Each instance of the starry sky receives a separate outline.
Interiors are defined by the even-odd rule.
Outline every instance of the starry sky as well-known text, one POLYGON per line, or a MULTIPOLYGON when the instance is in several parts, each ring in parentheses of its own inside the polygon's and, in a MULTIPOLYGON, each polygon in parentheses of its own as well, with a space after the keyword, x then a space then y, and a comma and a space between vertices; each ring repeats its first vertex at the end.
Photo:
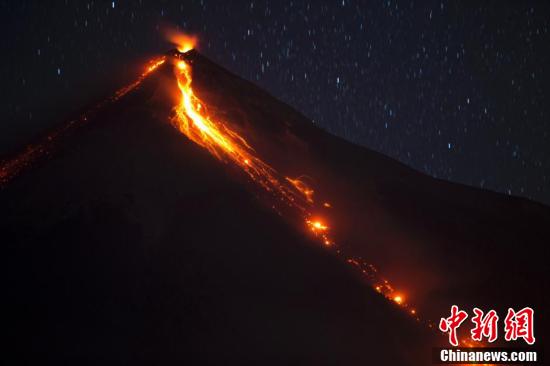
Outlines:
POLYGON ((435 177, 532 199, 550 205, 550 2, 546 1, 374 1, 281 1, 146 1, 27 1, 0 1, 1 39, 2 118, 0 125, 0 153, 9 151, 74 111, 123 83, 139 64, 153 54, 170 49, 164 36, 167 25, 198 35, 200 52, 237 74, 259 85, 275 96, 293 106, 321 127, 344 138, 390 156, 418 170, 435 177))

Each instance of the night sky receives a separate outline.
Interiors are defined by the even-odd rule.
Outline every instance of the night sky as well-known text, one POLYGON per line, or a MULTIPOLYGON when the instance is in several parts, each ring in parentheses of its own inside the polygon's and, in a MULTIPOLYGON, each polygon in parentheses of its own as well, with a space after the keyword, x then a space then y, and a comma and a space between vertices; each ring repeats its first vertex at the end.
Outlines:
POLYGON ((213 60, 293 106, 321 127, 337 135, 395 158, 412 167, 435 177, 550 203, 550 1, 519 1, 469 2, 441 1, 230 1, 20 1, 2 1, 0 6, 2 54, 1 67, 3 117, 0 124, 0 152, 9 151, 45 128, 61 121, 63 117, 119 86, 151 55, 169 49, 163 34, 168 24, 199 36, 199 50, 213 60))

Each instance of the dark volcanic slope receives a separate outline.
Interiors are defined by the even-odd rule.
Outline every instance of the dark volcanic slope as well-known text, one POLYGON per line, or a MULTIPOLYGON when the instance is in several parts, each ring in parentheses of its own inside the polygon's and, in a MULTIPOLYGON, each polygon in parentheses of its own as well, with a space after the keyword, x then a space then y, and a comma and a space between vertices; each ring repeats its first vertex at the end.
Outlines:
POLYGON ((370 363, 413 364, 430 359, 429 335, 403 314, 357 280, 348 268, 263 207, 224 170, 221 164, 166 123, 171 106, 158 82, 166 76, 158 74, 139 90, 103 112, 58 149, 53 158, 22 174, 0 193, 1 220, 7 271, 5 293, 9 311, 3 312, 10 336, 9 353, 32 361, 70 361, 79 363, 166 364, 181 360, 190 364, 366 364, 370 363))
POLYGON ((539 337, 537 344, 542 346, 550 328, 550 322, 544 310, 548 308, 549 278, 550 208, 530 201, 439 180, 421 174, 387 157, 337 138, 317 128, 297 112, 248 83, 226 72, 196 53, 191 53, 188 58, 194 62, 194 83, 203 97, 219 108, 221 116, 234 123, 234 128, 245 136, 274 167, 290 176, 307 175, 314 183, 317 199, 331 202, 333 207, 330 219, 338 241, 347 251, 377 265, 389 279, 405 292, 408 300, 417 305, 424 317, 435 320, 448 313, 451 305, 455 303, 470 311, 475 305, 484 309, 496 308, 504 319, 508 307, 519 309, 525 306, 534 306, 539 337))
MULTIPOLYGON (((9 352, 33 360, 72 360, 80 363, 171 364, 176 360, 197 364, 364 364, 411 365, 430 364, 431 347, 439 341, 362 282, 345 264, 258 201, 241 175, 180 134, 167 123, 174 101, 170 67, 166 65, 139 89, 98 114, 48 159, 35 165, 0 191, 1 226, 6 262, 6 296, 10 311, 4 312, 11 340, 9 352)), ((334 137, 318 129, 297 112, 194 52, 187 55, 193 66, 195 90, 215 108, 216 114, 233 122, 232 127, 247 138, 259 155, 282 173, 291 177, 306 174, 314 182, 317 199, 330 201, 334 208, 330 218, 338 243, 349 252, 373 262, 416 303, 423 316, 436 319, 448 313, 451 302, 466 307, 521 307, 529 304, 538 310, 536 324, 539 340, 548 332, 548 320, 540 316, 547 305, 548 252, 550 213, 545 206, 428 178, 390 159, 334 137)))

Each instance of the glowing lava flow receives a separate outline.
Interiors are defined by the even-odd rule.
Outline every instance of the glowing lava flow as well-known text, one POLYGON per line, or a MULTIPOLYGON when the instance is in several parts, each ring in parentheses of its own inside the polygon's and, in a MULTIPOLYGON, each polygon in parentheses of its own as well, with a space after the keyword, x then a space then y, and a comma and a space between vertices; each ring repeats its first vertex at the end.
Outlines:
MULTIPOLYGON (((196 96, 192 88, 192 76, 190 64, 182 59, 180 55, 176 55, 175 72, 179 89, 181 93, 181 101, 175 109, 175 116, 171 121, 177 128, 191 140, 207 149, 210 153, 220 160, 233 162, 245 172, 252 180, 260 185, 275 197, 277 202, 282 202, 288 206, 299 210, 307 228, 326 246, 331 246, 335 243, 330 236, 328 224, 313 214, 314 209, 313 190, 300 178, 290 178, 281 176, 270 166, 257 157, 254 150, 245 139, 228 127, 224 121, 218 120, 209 115, 205 103, 196 96)), ((372 265, 355 258, 348 258, 347 263, 357 268, 364 277, 373 287, 379 293, 408 312, 411 316, 420 321, 416 310, 405 299, 404 294, 395 290, 388 281, 380 276, 377 269, 372 265)), ((325 202, 322 206, 326 208, 332 208, 331 204, 325 202)), ((337 249, 337 254, 343 254, 337 249)))
POLYGON ((308 202, 309 203, 313 203, 313 198, 314 190, 309 187, 300 177, 293 179, 288 177, 284 178, 293 185, 298 191, 302 193, 308 202))
POLYGON ((175 69, 178 86, 181 93, 181 100, 176 109, 176 114, 172 121, 180 131, 193 141, 206 149, 221 161, 230 160, 238 166, 254 181, 288 207, 298 210, 304 218, 306 224, 314 234, 327 246, 333 243, 328 232, 330 228, 319 219, 314 218, 308 209, 308 204, 313 204, 313 190, 300 180, 288 178, 281 179, 275 170, 256 156, 254 150, 245 139, 232 130, 224 123, 209 116, 204 102, 195 95, 191 86, 192 78, 190 64, 178 58, 175 69))
POLYGON ((162 57, 151 60, 147 65, 143 72, 136 81, 116 91, 114 97, 110 100, 115 101, 119 99, 135 88, 142 83, 145 78, 150 74, 156 70, 165 63, 167 57, 163 56, 162 57))
POLYGON ((191 85, 192 80, 191 69, 188 63, 179 59, 176 63, 175 72, 179 89, 181 93, 181 100, 176 109, 176 115, 171 121, 178 129, 190 139, 204 148, 221 161, 231 161, 241 168, 252 180, 260 185, 269 193, 275 195, 288 206, 304 211, 304 206, 300 204, 297 193, 290 187, 277 178, 276 171, 256 156, 253 149, 245 139, 229 128, 224 123, 210 117, 204 102, 195 95, 191 85))
POLYGON ((145 69, 136 81, 116 91, 113 96, 99 103, 82 114, 77 118, 69 121, 60 127, 48 133, 46 137, 35 143, 26 147, 23 151, 17 154, 13 157, 0 162, 0 188, 16 176, 24 169, 32 164, 41 157, 48 154, 59 140, 68 134, 76 128, 86 123, 90 117, 107 104, 115 102, 133 90, 143 82, 145 78, 160 67, 166 61, 166 57, 163 56, 152 60, 146 65, 145 69))

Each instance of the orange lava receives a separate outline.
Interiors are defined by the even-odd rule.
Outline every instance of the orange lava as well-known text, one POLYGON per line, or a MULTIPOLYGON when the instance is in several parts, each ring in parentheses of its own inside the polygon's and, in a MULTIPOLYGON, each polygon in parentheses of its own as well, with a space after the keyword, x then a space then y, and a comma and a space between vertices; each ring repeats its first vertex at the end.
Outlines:
POLYGON ((50 153, 53 148, 62 137, 66 136, 76 128, 86 123, 90 116, 94 115, 99 109, 110 103, 115 102, 140 85, 146 77, 156 70, 166 61, 166 57, 162 56, 154 59, 149 62, 142 73, 137 80, 128 85, 121 88, 115 92, 113 96, 99 103, 82 114, 77 118, 69 121, 60 127, 51 131, 43 138, 35 143, 29 145, 21 152, 10 158, 0 161, 0 188, 6 184, 21 173, 26 168, 30 166, 40 158, 50 153))
POLYGON ((314 190, 309 187, 300 177, 295 179, 292 179, 288 177, 284 178, 293 185, 299 192, 303 194, 305 198, 309 203, 313 203, 313 198, 314 190))
MULTIPOLYGON (((276 202, 283 202, 286 206, 296 209, 302 216, 306 226, 317 239, 326 246, 331 246, 335 243, 330 234, 330 228, 326 221, 316 216, 316 210, 313 198, 314 191, 300 178, 291 178, 282 176, 273 168, 258 157, 255 151, 243 137, 229 127, 226 122, 209 114, 207 104, 196 95, 192 86, 192 69, 190 63, 181 54, 175 56, 175 65, 174 70, 181 97, 179 104, 175 107, 175 115, 172 121, 176 128, 191 140, 208 150, 211 154, 221 161, 234 163, 254 181, 262 187, 274 197, 276 202)), ((420 320, 416 311, 405 300, 403 293, 397 292, 387 280, 381 278, 376 268, 371 264, 362 263, 359 259, 349 258, 348 263, 358 268, 375 290, 394 303, 403 308, 416 320, 420 320)), ((325 208, 333 207, 325 201, 321 206, 325 208)), ((338 248, 337 253, 343 254, 338 248)))
POLYGON ((275 169, 267 164, 257 156, 254 150, 243 137, 234 131, 223 121, 213 118, 209 113, 205 102, 196 96, 192 87, 192 77, 190 64, 181 59, 177 59, 174 68, 178 86, 181 93, 181 101, 175 109, 175 116, 171 121, 179 130, 191 140, 208 150, 213 156, 222 161, 230 161, 240 168, 255 182, 265 189, 268 193, 276 197, 278 202, 295 209, 307 215, 306 208, 299 198, 302 193, 278 175, 275 169))
POLYGON ((152 60, 147 64, 145 69, 136 81, 116 91, 113 98, 111 98, 111 101, 115 101, 119 99, 135 88, 140 84, 141 84, 146 77, 153 72, 158 69, 161 65, 165 63, 167 57, 163 56, 152 60))

